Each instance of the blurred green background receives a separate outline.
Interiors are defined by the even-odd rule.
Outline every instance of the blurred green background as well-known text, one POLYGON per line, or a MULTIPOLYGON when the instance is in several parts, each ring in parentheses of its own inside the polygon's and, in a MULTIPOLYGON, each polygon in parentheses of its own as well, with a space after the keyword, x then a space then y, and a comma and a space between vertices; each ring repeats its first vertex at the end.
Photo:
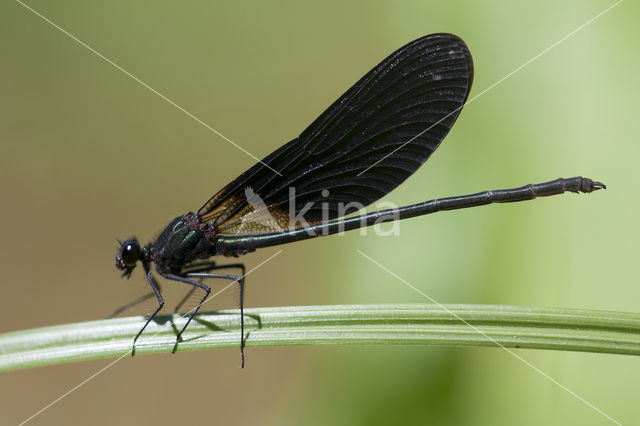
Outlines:
MULTIPOLYGON (((346 235, 293 244, 248 277, 246 304, 251 307, 282 305, 429 302, 356 252, 361 250, 441 303, 488 303, 637 311, 640 299, 638 203, 638 67, 638 3, 626 1, 467 106, 446 140, 427 165, 384 200, 399 204, 578 175, 602 179, 610 189, 586 196, 572 194, 529 202, 444 213, 402 222, 400 237, 346 235)), ((173 217, 198 208, 212 194, 255 161, 14 1, 0 4, 0 182, 2 237, 0 260, 1 332, 105 317, 117 307, 147 291, 140 270, 127 282, 114 270, 115 237, 151 240, 173 217)), ((288 2, 58 1, 30 0, 27 4, 260 158, 295 136, 370 68, 402 44, 430 32, 452 32, 465 39, 473 55, 476 69, 473 97, 608 7, 613 1, 430 1, 288 2)), ((410 347, 309 347, 247 350, 247 368, 240 371, 238 349, 125 358, 31 421, 32 425, 195 424, 335 425, 418 424, 467 425, 611 424, 605 417, 504 351, 498 349, 410 347)), ((521 350, 516 353, 624 425, 640 423, 637 401, 640 388, 640 360, 625 356, 521 350)), ((4 373, 0 380, 2 424, 17 424, 107 364, 106 360, 4 373)), ((250 269, 278 251, 266 248, 243 258, 250 269)), ((186 292, 183 286, 164 285, 169 308, 186 292)), ((235 308, 235 294, 227 291, 211 308, 235 308)), ((145 314, 153 307, 150 303, 132 313, 145 314)))

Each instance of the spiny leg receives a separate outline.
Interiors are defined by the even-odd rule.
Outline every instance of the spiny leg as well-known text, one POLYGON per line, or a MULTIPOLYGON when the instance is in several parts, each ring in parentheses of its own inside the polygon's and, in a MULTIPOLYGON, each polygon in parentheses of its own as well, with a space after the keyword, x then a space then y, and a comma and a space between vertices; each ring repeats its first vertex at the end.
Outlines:
POLYGON ((234 281, 238 282, 239 288, 239 304, 241 319, 241 337, 240 341, 241 357, 241 368, 244 368, 244 346, 245 342, 244 325, 243 300, 244 300, 244 278, 246 274, 245 264, 241 263, 237 263, 221 265, 217 265, 212 262, 209 269, 204 268, 205 263, 193 265, 185 271, 188 276, 206 278, 222 278, 217 274, 210 274, 214 276, 208 276, 208 274, 197 274, 197 272, 203 272, 229 268, 234 269, 240 269, 241 273, 239 276, 235 276, 234 281), (194 265, 196 268, 191 269, 194 265))
MULTIPOLYGON (((243 309, 244 285, 245 268, 244 264, 240 263, 224 265, 215 265, 212 261, 210 265, 203 264, 193 265, 197 268, 187 268, 184 278, 180 279, 179 281, 188 283, 195 286, 192 281, 187 278, 195 278, 206 279, 208 278, 232 280, 239 283, 240 297, 241 331, 241 368, 244 368, 244 315, 243 309), (241 269, 242 275, 214 274, 194 271, 209 271, 228 268, 241 269)), ((189 313, 190 317, 187 323, 178 335, 176 341, 173 352, 175 353, 182 333, 186 328, 193 317, 208 296, 208 292, 195 309, 189 313)), ((198 287, 204 286, 209 288, 200 282, 198 287)), ((195 287, 189 293, 187 297, 191 294, 195 287)), ((174 278, 166 277, 170 279, 174 278)))
MULTIPOLYGON (((206 261, 192 264, 185 268, 184 273, 197 272, 205 272, 217 269, 215 261, 206 261)), ((184 304, 189 299, 196 289, 197 287, 193 286, 187 293, 176 306, 174 309, 174 313, 177 313, 184 304)))
POLYGON ((245 269, 243 264, 242 266, 242 274, 237 281, 239 285, 239 302, 240 306, 241 326, 241 368, 244 368, 244 360, 245 362, 244 353, 245 336, 244 331, 244 316, 243 309, 244 287, 244 283, 245 269))
MULTIPOLYGON (((186 275, 191 273, 204 272, 208 272, 219 269, 227 269, 225 268, 240 269, 242 272, 243 277, 245 272, 244 264, 240 263, 225 265, 218 265, 213 261, 208 261, 206 262, 194 263, 185 268, 182 272, 186 275)), ((192 287, 174 309, 174 313, 177 313, 184 304, 189 299, 196 289, 196 287, 192 287)))
POLYGON ((151 273, 150 267, 147 263, 143 264, 147 277, 149 283, 153 291, 157 298, 158 302, 158 307, 153 313, 147 320, 145 324, 140 330, 135 337, 133 343, 132 352, 132 356, 136 355, 135 354, 135 346, 137 340, 148 325, 162 308, 164 305, 164 301, 160 293, 159 287, 151 273))
POLYGON ((200 282, 192 280, 191 279, 172 274, 161 274, 164 278, 185 283, 190 285, 196 288, 200 288, 206 292, 196 307, 187 313, 188 318, 186 323, 179 332, 176 338, 175 344, 172 352, 175 353, 177 349, 179 341, 180 341, 182 334, 188 326, 193 318, 196 314, 209 295, 211 291, 210 287, 200 282))

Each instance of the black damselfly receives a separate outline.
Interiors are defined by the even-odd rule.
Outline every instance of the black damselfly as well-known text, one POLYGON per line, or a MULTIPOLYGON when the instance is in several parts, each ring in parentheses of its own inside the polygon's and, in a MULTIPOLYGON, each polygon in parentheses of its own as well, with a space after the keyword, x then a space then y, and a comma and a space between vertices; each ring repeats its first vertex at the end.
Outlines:
POLYGON ((468 48, 459 37, 449 34, 431 34, 406 44, 376 66, 334 103, 298 137, 278 149, 223 188, 198 210, 175 218, 154 242, 141 247, 135 237, 122 243, 116 256, 116 265, 128 279, 139 260, 153 292, 123 308, 155 295, 159 305, 133 340, 133 354, 137 339, 164 304, 159 287, 152 274, 152 263, 163 278, 188 284, 204 293, 197 307, 188 313, 188 320, 177 335, 173 351, 177 349, 182 334, 210 293, 210 287, 201 281, 212 278, 237 281, 240 291, 241 336, 240 347, 244 366, 244 320, 243 316, 244 264, 218 265, 209 258, 220 255, 236 257, 262 248, 436 212, 503 202, 512 202, 559 194, 566 191, 588 193, 606 186, 587 178, 576 177, 520 187, 431 200, 412 205, 344 218, 348 214, 367 206, 389 193, 418 169, 437 148, 456 120, 469 95, 473 77, 473 62, 468 48), (224 268, 237 268, 239 276, 212 272, 224 268))

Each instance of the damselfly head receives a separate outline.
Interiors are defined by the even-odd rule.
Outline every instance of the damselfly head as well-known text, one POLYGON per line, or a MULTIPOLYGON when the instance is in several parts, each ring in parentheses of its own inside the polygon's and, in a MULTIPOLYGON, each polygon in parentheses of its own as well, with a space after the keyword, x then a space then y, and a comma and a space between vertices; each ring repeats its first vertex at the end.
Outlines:
POLYGON ((123 271, 122 277, 130 277, 133 270, 141 257, 141 247, 136 239, 131 239, 122 243, 115 258, 116 260, 116 266, 118 269, 123 271))

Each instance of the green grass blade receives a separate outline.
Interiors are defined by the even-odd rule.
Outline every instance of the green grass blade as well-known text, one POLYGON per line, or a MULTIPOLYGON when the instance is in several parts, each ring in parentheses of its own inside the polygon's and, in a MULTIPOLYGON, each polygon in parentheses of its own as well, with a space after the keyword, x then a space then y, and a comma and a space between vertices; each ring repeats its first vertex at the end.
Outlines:
MULTIPOLYGON (((245 310, 246 347, 310 345, 412 345, 483 346, 546 349, 636 355, 640 355, 640 314, 632 313, 554 308, 484 305, 411 305, 352 305, 257 308, 245 310)), ((145 322, 145 317, 129 317, 47 327, 8 333, 0 335, 0 371, 86 360, 130 355, 133 338, 145 322)), ((178 351, 239 347, 239 315, 237 310, 202 313, 197 316, 184 334, 178 351)), ((180 316, 160 316, 152 322, 138 341, 136 355, 171 352, 177 332, 186 321, 180 316)))

